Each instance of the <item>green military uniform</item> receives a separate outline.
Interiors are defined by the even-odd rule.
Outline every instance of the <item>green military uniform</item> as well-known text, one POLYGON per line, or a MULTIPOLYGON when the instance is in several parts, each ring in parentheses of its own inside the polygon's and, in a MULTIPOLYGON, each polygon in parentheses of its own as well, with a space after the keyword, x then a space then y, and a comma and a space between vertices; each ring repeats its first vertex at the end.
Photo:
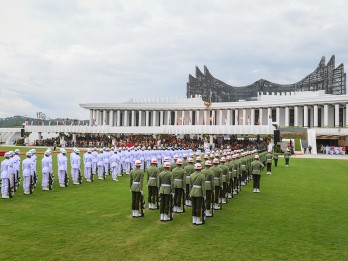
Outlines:
POLYGON ((158 192, 157 177, 159 173, 159 168, 155 165, 157 164, 151 164, 151 165, 146 171, 147 177, 148 195, 148 199, 149 209, 157 209, 158 201, 158 192))
POLYGON ((189 163, 184 169, 184 171, 186 182, 186 194, 185 205, 187 206, 191 206, 192 203, 190 199, 190 176, 194 171, 194 167, 193 163, 189 163))
POLYGON ((205 169, 202 170, 202 175, 204 175, 205 179, 204 187, 206 192, 206 199, 205 203, 206 212, 206 216, 211 216, 210 211, 211 205, 214 199, 213 198, 213 192, 215 188, 214 185, 214 175, 212 171, 210 166, 205 166, 205 169))
POLYGON ((141 196, 143 192, 143 182, 144 174, 143 170, 140 169, 140 166, 137 166, 136 169, 132 170, 130 173, 130 189, 132 193, 132 205, 133 217, 136 217, 141 216, 139 213, 139 207, 141 203, 141 196))
POLYGON ((241 185, 246 185, 247 173, 247 158, 244 156, 242 156, 240 160, 240 171, 241 181, 241 185))
POLYGON ((226 199, 227 195, 228 177, 228 168, 225 164, 225 162, 221 160, 220 162, 221 162, 220 168, 222 173, 222 203, 225 204, 227 203, 226 199))
POLYGON ((215 197, 214 208, 215 209, 220 209, 220 207, 218 206, 220 199, 223 196, 221 195, 222 191, 221 187, 222 185, 222 171, 218 164, 217 163, 213 163, 215 164, 211 167, 211 170, 214 176, 215 197))
POLYGON ((185 174, 181 164, 172 170, 172 184, 174 184, 174 212, 180 213, 183 212, 183 209, 181 209, 181 204, 183 200, 183 196, 185 184, 185 174))
POLYGON ((241 192, 241 162, 238 157, 237 157, 234 164, 235 168, 236 168, 236 172, 235 183, 237 193, 239 193, 240 190, 241 192))
POLYGON ((172 179, 171 175, 170 166, 169 168, 165 168, 165 170, 158 175, 158 178, 157 183, 159 188, 160 200, 160 207, 161 221, 166 221, 170 220, 169 214, 170 202, 170 198, 172 191, 173 186, 172 185, 172 179))
POLYGON ((183 159, 183 164, 182 165, 184 169, 188 164, 187 158, 185 156, 183 159))
POLYGON ((227 192, 228 198, 232 198, 233 196, 233 169, 234 165, 232 161, 231 162, 231 158, 229 158, 226 164, 225 164, 228 169, 228 183, 227 192))
POLYGON ((289 161, 291 154, 289 151, 286 151, 284 154, 285 163, 285 167, 288 167, 289 165, 289 161))
POLYGON ((206 195, 205 190, 205 177, 201 174, 200 170, 196 170, 190 177, 190 194, 192 201, 192 210, 193 224, 197 224, 198 225, 202 224, 203 218, 202 212, 203 204, 203 199, 206 195))
POLYGON ((273 154, 274 166, 277 167, 278 161, 279 156, 278 153, 274 152, 276 153, 273 154))
POLYGON ((269 152, 265 155, 266 159, 267 173, 269 175, 271 175, 271 168, 272 164, 273 156, 271 152, 269 152))
POLYGON ((264 166, 260 160, 259 159, 259 158, 255 156, 255 159, 253 163, 252 161, 251 168, 251 169, 253 177, 253 188, 254 188, 253 192, 260 192, 259 187, 260 189, 260 183, 261 173, 264 166))

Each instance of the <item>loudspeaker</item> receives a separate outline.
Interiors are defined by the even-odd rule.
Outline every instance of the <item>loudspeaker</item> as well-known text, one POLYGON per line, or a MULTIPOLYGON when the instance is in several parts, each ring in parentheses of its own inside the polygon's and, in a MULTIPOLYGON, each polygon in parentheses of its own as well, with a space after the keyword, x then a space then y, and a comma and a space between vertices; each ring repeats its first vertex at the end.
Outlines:
POLYGON ((281 141, 280 136, 280 130, 274 130, 274 141, 275 145, 276 143, 281 141))
POLYGON ((24 128, 21 128, 21 136, 23 139, 24 135, 24 128))

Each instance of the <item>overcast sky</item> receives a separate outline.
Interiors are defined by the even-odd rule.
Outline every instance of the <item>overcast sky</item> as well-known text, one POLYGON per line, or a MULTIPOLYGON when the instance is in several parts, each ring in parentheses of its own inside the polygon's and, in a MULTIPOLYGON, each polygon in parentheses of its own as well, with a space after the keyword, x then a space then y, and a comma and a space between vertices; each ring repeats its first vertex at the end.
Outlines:
POLYGON ((143 1, 127 0, 122 1, 86 0, 2 0, 0 6, 0 117, 19 115, 36 116, 36 112, 43 112, 51 118, 62 117, 88 119, 87 111, 79 107, 79 103, 94 102, 124 102, 130 98, 149 97, 185 97, 188 74, 194 75, 196 65, 202 69, 205 64, 215 77, 231 85, 247 85, 261 78, 280 83, 292 83, 300 80, 316 68, 323 55, 327 62, 332 54, 336 54, 336 67, 341 63, 348 64, 348 1, 326 0, 301 1, 241 0, 222 1, 184 0, 143 1))

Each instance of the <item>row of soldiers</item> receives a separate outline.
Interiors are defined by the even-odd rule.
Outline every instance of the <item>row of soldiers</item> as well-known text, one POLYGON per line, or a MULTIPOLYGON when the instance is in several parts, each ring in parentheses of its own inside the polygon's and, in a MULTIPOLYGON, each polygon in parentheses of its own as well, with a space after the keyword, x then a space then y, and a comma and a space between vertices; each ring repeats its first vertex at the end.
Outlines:
POLYGON ((156 157, 151 160, 151 165, 145 172, 140 169, 141 163, 138 159, 135 163, 136 169, 132 170, 130 174, 130 190, 132 194, 132 216, 136 218, 144 216, 145 202, 143 190, 143 185, 146 178, 148 190, 148 206, 150 210, 160 209, 160 221, 167 221, 173 220, 174 213, 181 213, 185 212, 185 207, 192 207, 192 223, 199 226, 205 222, 205 218, 213 216, 215 210, 222 209, 222 205, 239 193, 244 185, 253 180, 254 192, 260 192, 260 180, 261 172, 270 154, 273 160, 272 154, 264 152, 257 154, 257 150, 251 151, 217 151, 209 154, 207 152, 202 159, 198 154, 194 157, 188 157, 185 153, 181 159, 178 155, 174 155, 174 162, 170 163, 167 157, 163 157, 163 163, 159 168, 156 157))

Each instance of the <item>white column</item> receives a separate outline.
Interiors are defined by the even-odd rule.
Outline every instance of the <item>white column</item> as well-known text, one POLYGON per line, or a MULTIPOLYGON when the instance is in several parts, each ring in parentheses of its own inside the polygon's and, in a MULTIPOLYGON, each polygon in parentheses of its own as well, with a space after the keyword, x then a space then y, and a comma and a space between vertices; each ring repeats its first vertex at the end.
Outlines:
POLYGON ((121 123, 121 120, 120 122, 121 118, 121 114, 120 110, 117 110, 117 126, 119 127, 121 123))
POLYGON ((196 117, 195 122, 196 121, 195 124, 197 125, 201 125, 200 118, 200 112, 198 109, 196 112, 196 117), (197 122, 196 120, 197 119, 197 122))
POLYGON ((318 127, 318 105, 314 105, 313 110, 314 110, 314 114, 313 125, 314 127, 318 127))
POLYGON ((230 123, 231 117, 231 111, 229 108, 227 111, 227 118, 226 123, 227 125, 231 125, 231 121, 230 123))
POLYGON ((105 109, 103 112, 103 125, 106 125, 107 123, 107 112, 105 109))
POLYGON ((303 127, 308 127, 308 106, 306 105, 305 104, 303 110, 304 108, 304 116, 303 123, 303 127))
POLYGON ((154 110, 152 114, 152 122, 153 122, 152 126, 156 126, 156 122, 157 118, 156 120, 157 116, 156 118, 157 111, 154 110))
POLYGON ((211 125, 215 125, 216 123, 216 115, 215 110, 212 110, 211 125))
POLYGON ((285 108, 285 126, 289 126, 290 124, 290 120, 289 122, 290 116, 289 118, 290 114, 290 111, 288 106, 286 107, 285 108))
POLYGON ((324 127, 328 127, 328 104, 325 104, 324 107, 324 119, 323 123, 324 123, 323 125, 324 127))
POLYGON ((142 113, 143 113, 140 109, 138 113, 139 113, 139 120, 138 118, 139 123, 138 121, 138 126, 142 126, 142 113))
POLYGON ((204 110, 204 119, 205 125, 208 125, 208 121, 209 122, 207 110, 204 110))
POLYGON ((268 121, 269 121, 273 122, 272 113, 272 108, 268 108, 267 111, 267 117, 268 121))
POLYGON ((132 110, 131 115, 132 119, 131 120, 131 126, 134 127, 135 125, 135 112, 136 111, 132 110))
POLYGON ((276 107, 276 124, 280 125, 280 107, 276 107))
POLYGON ((114 112, 115 111, 111 110, 109 112, 109 126, 113 126, 114 124, 113 120, 114 118, 114 112))
POLYGON ((169 121, 165 124, 171 125, 171 121, 170 116, 171 118, 171 111, 167 111, 167 121, 169 121))
POLYGON ((253 107, 251 110, 250 123, 250 125, 255 125, 255 110, 253 107))
POLYGON ((123 126, 128 126, 128 121, 129 123, 128 116, 128 112, 126 109, 124 112, 124 121, 123 126))
POLYGON ((89 121, 89 125, 92 126, 93 124, 93 111, 94 110, 90 109, 90 114, 89 121))
POLYGON ((243 117, 242 121, 242 125, 246 125, 246 109, 243 109, 242 112, 242 117, 243 117))
POLYGON ((164 114, 162 109, 160 112, 160 121, 159 126, 162 126, 163 124, 163 120, 164 114))
POLYGON ((174 115, 174 125, 177 125, 178 121, 178 112, 179 111, 175 110, 174 115))
POLYGON ((346 122, 345 123, 346 127, 348 127, 348 104, 346 104, 346 109, 345 118, 346 122))
POLYGON ((262 125, 263 123, 263 108, 260 108, 259 111, 259 120, 258 121, 259 125, 262 125))
POLYGON ((235 111, 235 125, 239 125, 239 111, 237 108, 235 111))
POLYGON ((224 111, 220 110, 219 111, 219 125, 223 125, 223 113, 222 112, 224 111))
POLYGON ((298 113, 298 106, 295 106, 294 109, 294 126, 297 127, 298 127, 298 119, 299 121, 298 113))
POLYGON ((146 110, 145 117, 145 126, 149 126, 149 112, 150 111, 146 110))
POLYGON ((100 125, 99 122, 99 116, 100 118, 99 110, 95 110, 95 119, 96 125, 100 125))
POLYGON ((334 111, 335 115, 335 119, 334 123, 335 122, 334 126, 337 127, 339 127, 339 104, 335 104, 335 108, 334 111))
POLYGON ((184 125, 185 123, 185 118, 184 120, 185 116, 185 111, 183 111, 185 110, 181 111, 181 125, 184 125))

